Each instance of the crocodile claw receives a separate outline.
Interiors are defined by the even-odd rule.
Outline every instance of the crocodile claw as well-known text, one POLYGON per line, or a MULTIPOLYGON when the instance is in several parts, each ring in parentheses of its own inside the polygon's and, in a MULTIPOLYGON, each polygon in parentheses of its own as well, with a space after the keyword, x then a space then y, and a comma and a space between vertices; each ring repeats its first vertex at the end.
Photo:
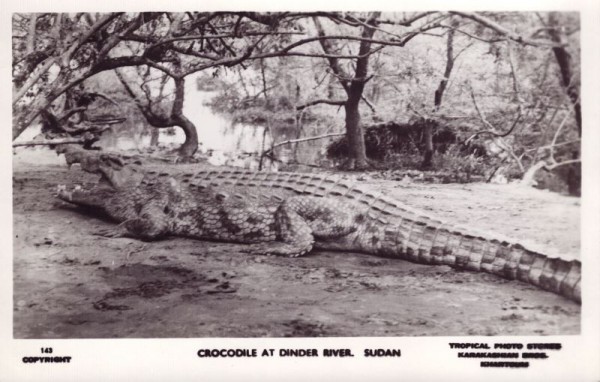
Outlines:
POLYGON ((99 229, 91 233, 94 235, 108 238, 119 238, 126 237, 126 231, 121 228, 122 227, 119 227, 115 228, 99 229))

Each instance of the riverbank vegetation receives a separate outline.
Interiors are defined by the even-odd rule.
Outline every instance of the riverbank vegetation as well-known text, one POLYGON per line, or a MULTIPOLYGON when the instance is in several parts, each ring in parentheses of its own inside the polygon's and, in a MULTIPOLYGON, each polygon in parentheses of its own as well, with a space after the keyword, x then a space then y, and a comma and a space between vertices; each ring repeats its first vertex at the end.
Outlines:
POLYGON ((538 183, 576 195, 580 189, 580 145, 582 130, 580 91, 579 19, 577 13, 454 12, 364 13, 360 12, 258 13, 253 12, 175 13, 139 13, 15 14, 13 18, 13 139, 39 119, 49 140, 73 137, 90 148, 104 131, 144 126, 156 137, 156 129, 183 129, 186 139, 177 152, 182 161, 193 159, 200 141, 195 124, 184 112, 186 81, 196 81, 200 90, 216 92, 211 102, 216 111, 229 114, 236 122, 260 125, 274 138, 278 129, 294 132, 292 138, 271 141, 256 155, 261 159, 281 160, 278 150, 314 146, 323 154, 311 165, 334 166, 357 170, 377 168, 453 172, 486 181, 494 179, 516 179, 528 184, 538 183))

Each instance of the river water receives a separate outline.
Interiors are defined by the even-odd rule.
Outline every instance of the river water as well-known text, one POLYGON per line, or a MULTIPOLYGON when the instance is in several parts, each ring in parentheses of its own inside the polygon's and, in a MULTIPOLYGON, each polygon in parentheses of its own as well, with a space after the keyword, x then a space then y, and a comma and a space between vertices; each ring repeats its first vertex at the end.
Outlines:
MULTIPOLYGON (((186 81, 186 96, 184 106, 184 113, 196 126, 199 139, 199 151, 212 165, 225 165, 257 169, 261 152, 273 143, 295 138, 295 134, 292 129, 278 128, 267 132, 265 126, 234 123, 229 116, 216 113, 206 103, 218 94, 215 91, 198 91, 195 78, 191 78, 186 81)), ((99 141, 95 145, 107 150, 132 151, 143 151, 150 147, 149 129, 140 126, 133 131, 115 128, 104 133, 99 141)), ((51 164, 63 164, 65 160, 46 147, 38 146, 24 148, 20 147, 13 149, 13 160, 20 163, 34 164, 38 163, 51 164)), ((175 148, 184 142, 185 136, 182 129, 176 127, 172 129, 159 129, 159 145, 175 148)), ((318 158, 323 148, 322 143, 299 144, 297 157, 312 163, 318 158)), ((23 132, 14 142, 22 142, 32 140, 40 131, 40 125, 35 125, 23 132)), ((277 149, 277 158, 284 163, 292 158, 292 148, 288 145, 277 149)), ((280 163, 264 159, 263 169, 274 171, 279 168, 280 163)))

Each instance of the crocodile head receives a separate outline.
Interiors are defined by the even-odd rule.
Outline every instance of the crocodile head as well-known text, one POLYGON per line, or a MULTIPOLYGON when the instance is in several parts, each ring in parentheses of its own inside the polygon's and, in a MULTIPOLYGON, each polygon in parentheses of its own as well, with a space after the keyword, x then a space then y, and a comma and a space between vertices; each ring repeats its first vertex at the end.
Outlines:
POLYGON ((143 174, 134 163, 125 163, 121 157, 115 154, 83 150, 77 148, 65 147, 61 147, 56 151, 65 155, 65 159, 69 168, 74 164, 80 164, 82 170, 90 173, 94 173, 100 175, 100 183, 105 183, 109 184, 116 189, 125 189, 138 186, 143 178, 143 174))
POLYGON ((78 163, 83 171, 100 175, 98 182, 94 184, 88 184, 58 185, 56 197, 71 203, 91 207, 95 207, 106 210, 106 207, 111 200, 114 200, 114 196, 120 192, 129 190, 138 186, 142 182, 143 174, 136 167, 125 163, 119 156, 108 153, 103 153, 73 149, 74 150, 66 149, 64 151, 66 161, 69 166, 78 163))
MULTIPOLYGON (((167 232, 173 217, 173 211, 180 209, 179 203, 182 199, 181 185, 173 178, 164 179, 146 178, 128 185, 121 183, 114 183, 120 181, 118 177, 109 179, 105 174, 112 175, 107 171, 107 167, 97 167, 102 176, 98 182, 94 183, 67 185, 58 185, 56 195, 60 199, 73 204, 85 207, 89 207, 116 221, 125 223, 126 230, 136 237, 147 239, 153 239, 161 236, 167 232)), ((124 173, 116 171, 112 174, 122 174, 124 173)), ((84 167, 88 170, 94 167, 84 167)))
POLYGON ((138 186, 142 180, 144 174, 134 166, 125 164, 121 158, 110 154, 100 154, 96 155, 83 157, 80 162, 81 169, 87 172, 99 174, 101 176, 100 180, 100 184, 107 184, 118 190, 126 189, 138 186))

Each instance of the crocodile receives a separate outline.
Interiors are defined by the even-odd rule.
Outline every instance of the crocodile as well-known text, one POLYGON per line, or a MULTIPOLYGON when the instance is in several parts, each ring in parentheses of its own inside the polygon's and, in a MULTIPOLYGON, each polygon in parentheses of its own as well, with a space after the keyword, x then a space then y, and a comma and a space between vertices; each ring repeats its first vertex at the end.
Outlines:
POLYGON ((531 284, 581 303, 581 263, 578 259, 545 254, 508 239, 443 222, 380 192, 337 175, 254 171, 239 169, 211 169, 182 173, 154 170, 123 161, 111 154, 83 154, 70 161, 80 163, 82 170, 101 175, 100 181, 91 187, 58 185, 57 197, 74 204, 99 208, 121 224, 115 229, 102 234, 109 236, 128 236, 146 240, 153 240, 168 236, 181 236, 195 239, 221 241, 247 244, 244 251, 249 253, 300 256, 314 249, 358 252, 401 259, 423 264, 446 265, 460 270, 479 271, 531 284))

